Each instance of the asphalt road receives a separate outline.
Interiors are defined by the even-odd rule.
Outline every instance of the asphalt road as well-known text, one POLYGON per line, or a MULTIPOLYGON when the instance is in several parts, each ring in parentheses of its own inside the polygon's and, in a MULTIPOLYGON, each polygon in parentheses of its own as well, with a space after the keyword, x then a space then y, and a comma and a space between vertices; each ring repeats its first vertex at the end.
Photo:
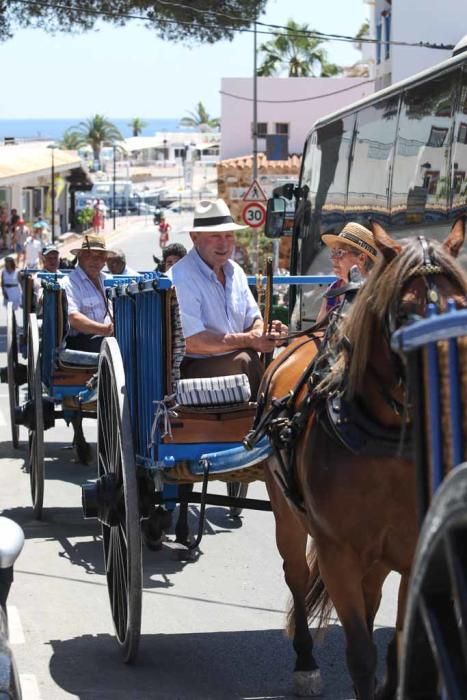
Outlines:
MULTIPOLYGON (((86 700, 208 700, 289 698, 294 657, 292 646, 282 633, 288 597, 275 544, 272 514, 246 511, 239 522, 231 521, 225 508, 208 507, 205 533, 197 560, 183 561, 173 543, 167 542, 160 553, 144 551, 143 625, 140 652, 134 667, 122 664, 114 641, 97 523, 82 519, 80 484, 95 476, 95 464, 85 468, 73 463, 70 448, 71 430, 61 423, 46 433, 46 464, 45 509, 42 523, 32 520, 28 478, 24 466, 27 453, 26 434, 22 428, 20 449, 14 452, 9 441, 7 387, 0 384, 0 509, 22 525, 26 536, 26 545, 17 563, 14 585, 9 601, 12 643, 21 675, 25 700, 61 700, 68 697, 86 700)), ((354 697, 345 666, 344 637, 336 620, 316 648, 325 686, 326 700, 349 700, 354 697)), ((139 269, 152 267, 152 253, 157 251, 153 223, 142 219, 111 241, 128 252, 128 264, 139 269)), ((394 619, 397 577, 388 580, 375 634, 382 659, 394 619)), ((189 215, 176 215, 171 239, 187 243, 187 235, 176 231, 189 222, 189 215)), ((5 313, 0 309, 0 364, 5 365, 5 313)), ((95 424, 87 419, 85 431, 89 440, 95 444, 95 424)), ((259 482, 250 487, 252 497, 264 497, 264 487, 259 482)), ((197 507, 191 507, 191 527, 197 523, 197 507)), ((213 490, 224 491, 223 484, 215 484, 213 490)))

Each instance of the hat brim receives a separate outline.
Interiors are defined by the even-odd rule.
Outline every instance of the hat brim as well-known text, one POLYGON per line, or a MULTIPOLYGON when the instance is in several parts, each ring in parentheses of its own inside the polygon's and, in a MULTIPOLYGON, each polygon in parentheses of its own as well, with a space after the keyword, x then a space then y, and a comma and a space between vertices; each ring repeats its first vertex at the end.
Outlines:
POLYGON ((328 233, 330 234, 322 234, 321 239, 329 248, 336 244, 347 245, 355 249, 359 252, 364 254, 374 261, 378 260, 377 259, 377 255, 372 253, 356 243, 350 240, 338 235, 328 233))
POLYGON ((83 247, 71 249, 69 252, 73 255, 75 256, 79 254, 80 252, 95 251, 102 252, 106 253, 107 257, 115 255, 114 251, 95 246, 90 245, 89 247, 87 246, 83 248, 83 247))
POLYGON ((193 226, 186 229, 186 231, 193 232, 206 233, 227 232, 232 231, 243 230, 250 227, 246 225, 241 225, 234 223, 225 223, 216 225, 206 226, 201 225, 199 226, 193 226))

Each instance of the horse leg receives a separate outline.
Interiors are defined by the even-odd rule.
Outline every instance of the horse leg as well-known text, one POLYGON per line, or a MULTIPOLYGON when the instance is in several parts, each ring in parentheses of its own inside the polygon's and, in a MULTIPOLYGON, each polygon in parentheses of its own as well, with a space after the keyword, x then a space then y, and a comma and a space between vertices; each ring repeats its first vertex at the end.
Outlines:
MULTIPOLYGON (((182 501, 179 506, 179 514, 175 529, 176 542, 186 545, 189 544, 190 538, 188 522, 188 509, 189 505, 187 501, 182 501)), ((178 488, 180 496, 188 498, 193 491, 193 483, 181 484, 178 488)))
POLYGON ((85 438, 82 426, 82 417, 80 413, 75 413, 71 420, 74 432, 74 435, 72 444, 75 451, 76 458, 79 463, 87 465, 92 461, 93 457, 91 448, 85 438))
POLYGON ((287 631, 293 638, 293 645, 296 655, 296 661, 294 671, 294 694, 304 696, 320 695, 321 691, 321 678, 318 666, 313 656, 313 642, 308 625, 306 602, 306 594, 309 587, 310 571, 306 554, 308 532, 298 517, 293 511, 267 466, 265 472, 266 485, 275 519, 276 531, 276 541, 279 552, 283 560, 283 568, 286 582, 291 592, 293 600, 293 606, 289 612, 288 617, 287 631))
POLYGON ((377 700, 396 700, 398 683, 398 651, 400 636, 402 633, 408 588, 409 574, 403 574, 401 578, 398 595, 398 604, 395 633, 388 646, 386 657, 386 675, 382 684, 378 689, 376 696, 377 700))
POLYGON ((320 571, 326 589, 331 598, 346 636, 346 652, 347 664, 355 689, 358 700, 375 700, 375 675, 377 663, 377 655, 376 648, 372 640, 372 635, 368 628, 368 617, 365 596, 362 583, 364 577, 361 565, 353 551, 339 547, 326 540, 317 543, 320 571))
POLYGON ((367 625, 369 633, 373 633, 374 620, 380 604, 382 595, 382 586, 390 571, 388 567, 381 563, 374 563, 371 567, 367 574, 365 575, 362 583, 365 602, 367 625))

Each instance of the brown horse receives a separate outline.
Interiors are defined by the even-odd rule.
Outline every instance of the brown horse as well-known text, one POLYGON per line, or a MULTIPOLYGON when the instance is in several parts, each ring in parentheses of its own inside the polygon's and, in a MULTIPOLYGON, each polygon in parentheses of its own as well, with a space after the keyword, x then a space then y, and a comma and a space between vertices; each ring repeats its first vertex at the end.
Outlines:
MULTIPOLYGON (((464 242, 464 220, 459 218, 442 246, 423 240, 394 242, 378 224, 373 223, 373 232, 381 257, 340 329, 342 349, 331 371, 318 387, 302 386, 294 403, 304 417, 300 430, 292 440, 292 451, 283 443, 277 443, 276 456, 266 464, 266 482, 276 522, 276 542, 283 561, 285 578, 293 598, 288 627, 296 653, 294 680, 296 693, 300 695, 318 695, 321 688, 320 672, 313 656, 313 643, 307 620, 317 619, 320 627, 325 626, 334 606, 345 633, 347 664, 359 700, 394 699, 397 691, 397 635, 402 627, 408 579, 417 538, 415 476, 412 459, 399 456, 396 448, 392 454, 379 454, 380 447, 358 454, 330 435, 329 427, 323 419, 323 403, 330 394, 338 396, 343 390, 347 400, 373 419, 381 431, 391 431, 397 435, 404 430, 406 401, 403 364, 390 350, 390 334, 413 314, 424 316, 428 302, 434 301, 442 310, 448 298, 454 298, 458 306, 466 306, 467 283, 463 272, 454 259, 464 242), (383 582, 391 570, 401 573, 395 636, 388 648, 385 683, 376 691, 376 650, 372 640, 373 622, 380 603, 383 582), (306 548, 309 534, 313 540, 307 557, 306 548), (308 394, 312 398, 308 404, 302 403, 308 394)), ((315 343, 301 338, 285 351, 285 361, 279 356, 267 369, 259 394, 267 412, 277 399, 289 395, 317 351, 315 343)))

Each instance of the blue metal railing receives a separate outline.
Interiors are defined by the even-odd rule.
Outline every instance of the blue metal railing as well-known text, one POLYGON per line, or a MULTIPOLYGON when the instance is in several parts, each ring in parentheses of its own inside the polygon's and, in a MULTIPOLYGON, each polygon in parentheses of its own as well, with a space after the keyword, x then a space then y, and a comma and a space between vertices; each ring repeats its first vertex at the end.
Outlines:
POLYGON ((42 302, 43 306, 42 325, 41 360, 41 373, 42 381, 46 387, 50 387, 54 368, 56 348, 57 344, 57 296, 61 286, 56 282, 44 282, 43 297, 42 302))
MULTIPOLYGON (((454 302, 449 302, 447 312, 438 315, 434 305, 430 305, 427 318, 416 322, 399 330, 393 335, 391 344, 394 350, 402 351, 408 355, 426 350, 426 367, 427 385, 419 387, 420 392, 426 396, 428 409, 428 421, 426 436, 421 437, 428 441, 429 451, 425 450, 431 461, 431 486, 432 494, 440 486, 445 474, 443 448, 444 442, 447 438, 445 426, 443 430, 442 389, 442 379, 440 371, 440 351, 438 345, 439 341, 447 341, 447 355, 449 403, 449 415, 452 463, 446 467, 449 469, 459 465, 467 458, 466 437, 463 430, 463 409, 461 392, 459 338, 467 336, 467 310, 456 310, 454 302)), ((422 371, 418 370, 419 380, 423 381, 422 371)), ((424 405, 417 405, 417 410, 424 411, 424 405)))

